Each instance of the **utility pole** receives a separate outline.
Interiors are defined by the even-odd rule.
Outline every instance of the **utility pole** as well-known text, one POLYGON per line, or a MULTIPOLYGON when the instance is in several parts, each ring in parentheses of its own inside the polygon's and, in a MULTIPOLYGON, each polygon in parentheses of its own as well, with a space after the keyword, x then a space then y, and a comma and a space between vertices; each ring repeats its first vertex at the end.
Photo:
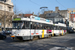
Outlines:
POLYGON ((4 0, 4 32, 6 30, 5 27, 6 21, 5 10, 5 1, 7 0, 4 0))

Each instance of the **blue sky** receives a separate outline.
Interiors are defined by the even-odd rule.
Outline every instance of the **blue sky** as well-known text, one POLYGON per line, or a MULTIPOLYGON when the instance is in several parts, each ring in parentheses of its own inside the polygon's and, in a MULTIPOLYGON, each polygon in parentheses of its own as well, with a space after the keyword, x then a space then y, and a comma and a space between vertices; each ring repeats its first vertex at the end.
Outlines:
POLYGON ((75 8, 74 4, 75 6, 75 0, 12 0, 13 4, 16 5, 17 10, 18 10, 23 13, 30 12, 32 13, 33 11, 36 15, 38 12, 42 12, 41 11, 40 7, 44 7, 44 6, 48 7, 48 10, 52 10, 55 11, 55 7, 57 7, 58 6, 60 10, 66 10, 68 8, 75 8))

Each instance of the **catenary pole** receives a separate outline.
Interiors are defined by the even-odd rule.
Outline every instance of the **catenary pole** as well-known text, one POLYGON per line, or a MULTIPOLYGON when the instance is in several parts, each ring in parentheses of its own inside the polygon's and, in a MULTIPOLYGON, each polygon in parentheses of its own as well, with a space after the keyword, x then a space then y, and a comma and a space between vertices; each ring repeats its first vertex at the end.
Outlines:
POLYGON ((5 10, 5 0, 4 1, 4 32, 6 30, 5 27, 6 21, 5 10))

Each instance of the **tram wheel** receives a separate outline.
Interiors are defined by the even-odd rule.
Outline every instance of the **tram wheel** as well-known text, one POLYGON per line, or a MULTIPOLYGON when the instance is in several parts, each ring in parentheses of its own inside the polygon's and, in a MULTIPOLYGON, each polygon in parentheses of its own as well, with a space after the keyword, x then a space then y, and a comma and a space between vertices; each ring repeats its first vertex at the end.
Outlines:
POLYGON ((52 36, 50 35, 47 37, 50 38, 52 36))
POLYGON ((61 34, 58 35, 61 36, 61 34))
POLYGON ((34 36, 32 40, 37 40, 39 37, 38 36, 34 36))
POLYGON ((56 34, 53 35, 56 36, 56 34))
POLYGON ((65 35, 67 34, 66 32, 65 35))

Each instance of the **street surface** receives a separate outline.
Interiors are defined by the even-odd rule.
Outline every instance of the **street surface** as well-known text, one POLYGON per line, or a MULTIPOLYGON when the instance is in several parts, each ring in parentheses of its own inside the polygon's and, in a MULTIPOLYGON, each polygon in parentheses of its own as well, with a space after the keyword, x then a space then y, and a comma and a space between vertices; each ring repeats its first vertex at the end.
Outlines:
POLYGON ((75 48, 75 34, 74 33, 72 34, 67 34, 63 36, 59 36, 48 38, 42 39, 31 41, 15 41, 11 40, 10 36, 7 36, 7 39, 4 40, 0 40, 0 50, 75 50, 74 46, 75 48))

